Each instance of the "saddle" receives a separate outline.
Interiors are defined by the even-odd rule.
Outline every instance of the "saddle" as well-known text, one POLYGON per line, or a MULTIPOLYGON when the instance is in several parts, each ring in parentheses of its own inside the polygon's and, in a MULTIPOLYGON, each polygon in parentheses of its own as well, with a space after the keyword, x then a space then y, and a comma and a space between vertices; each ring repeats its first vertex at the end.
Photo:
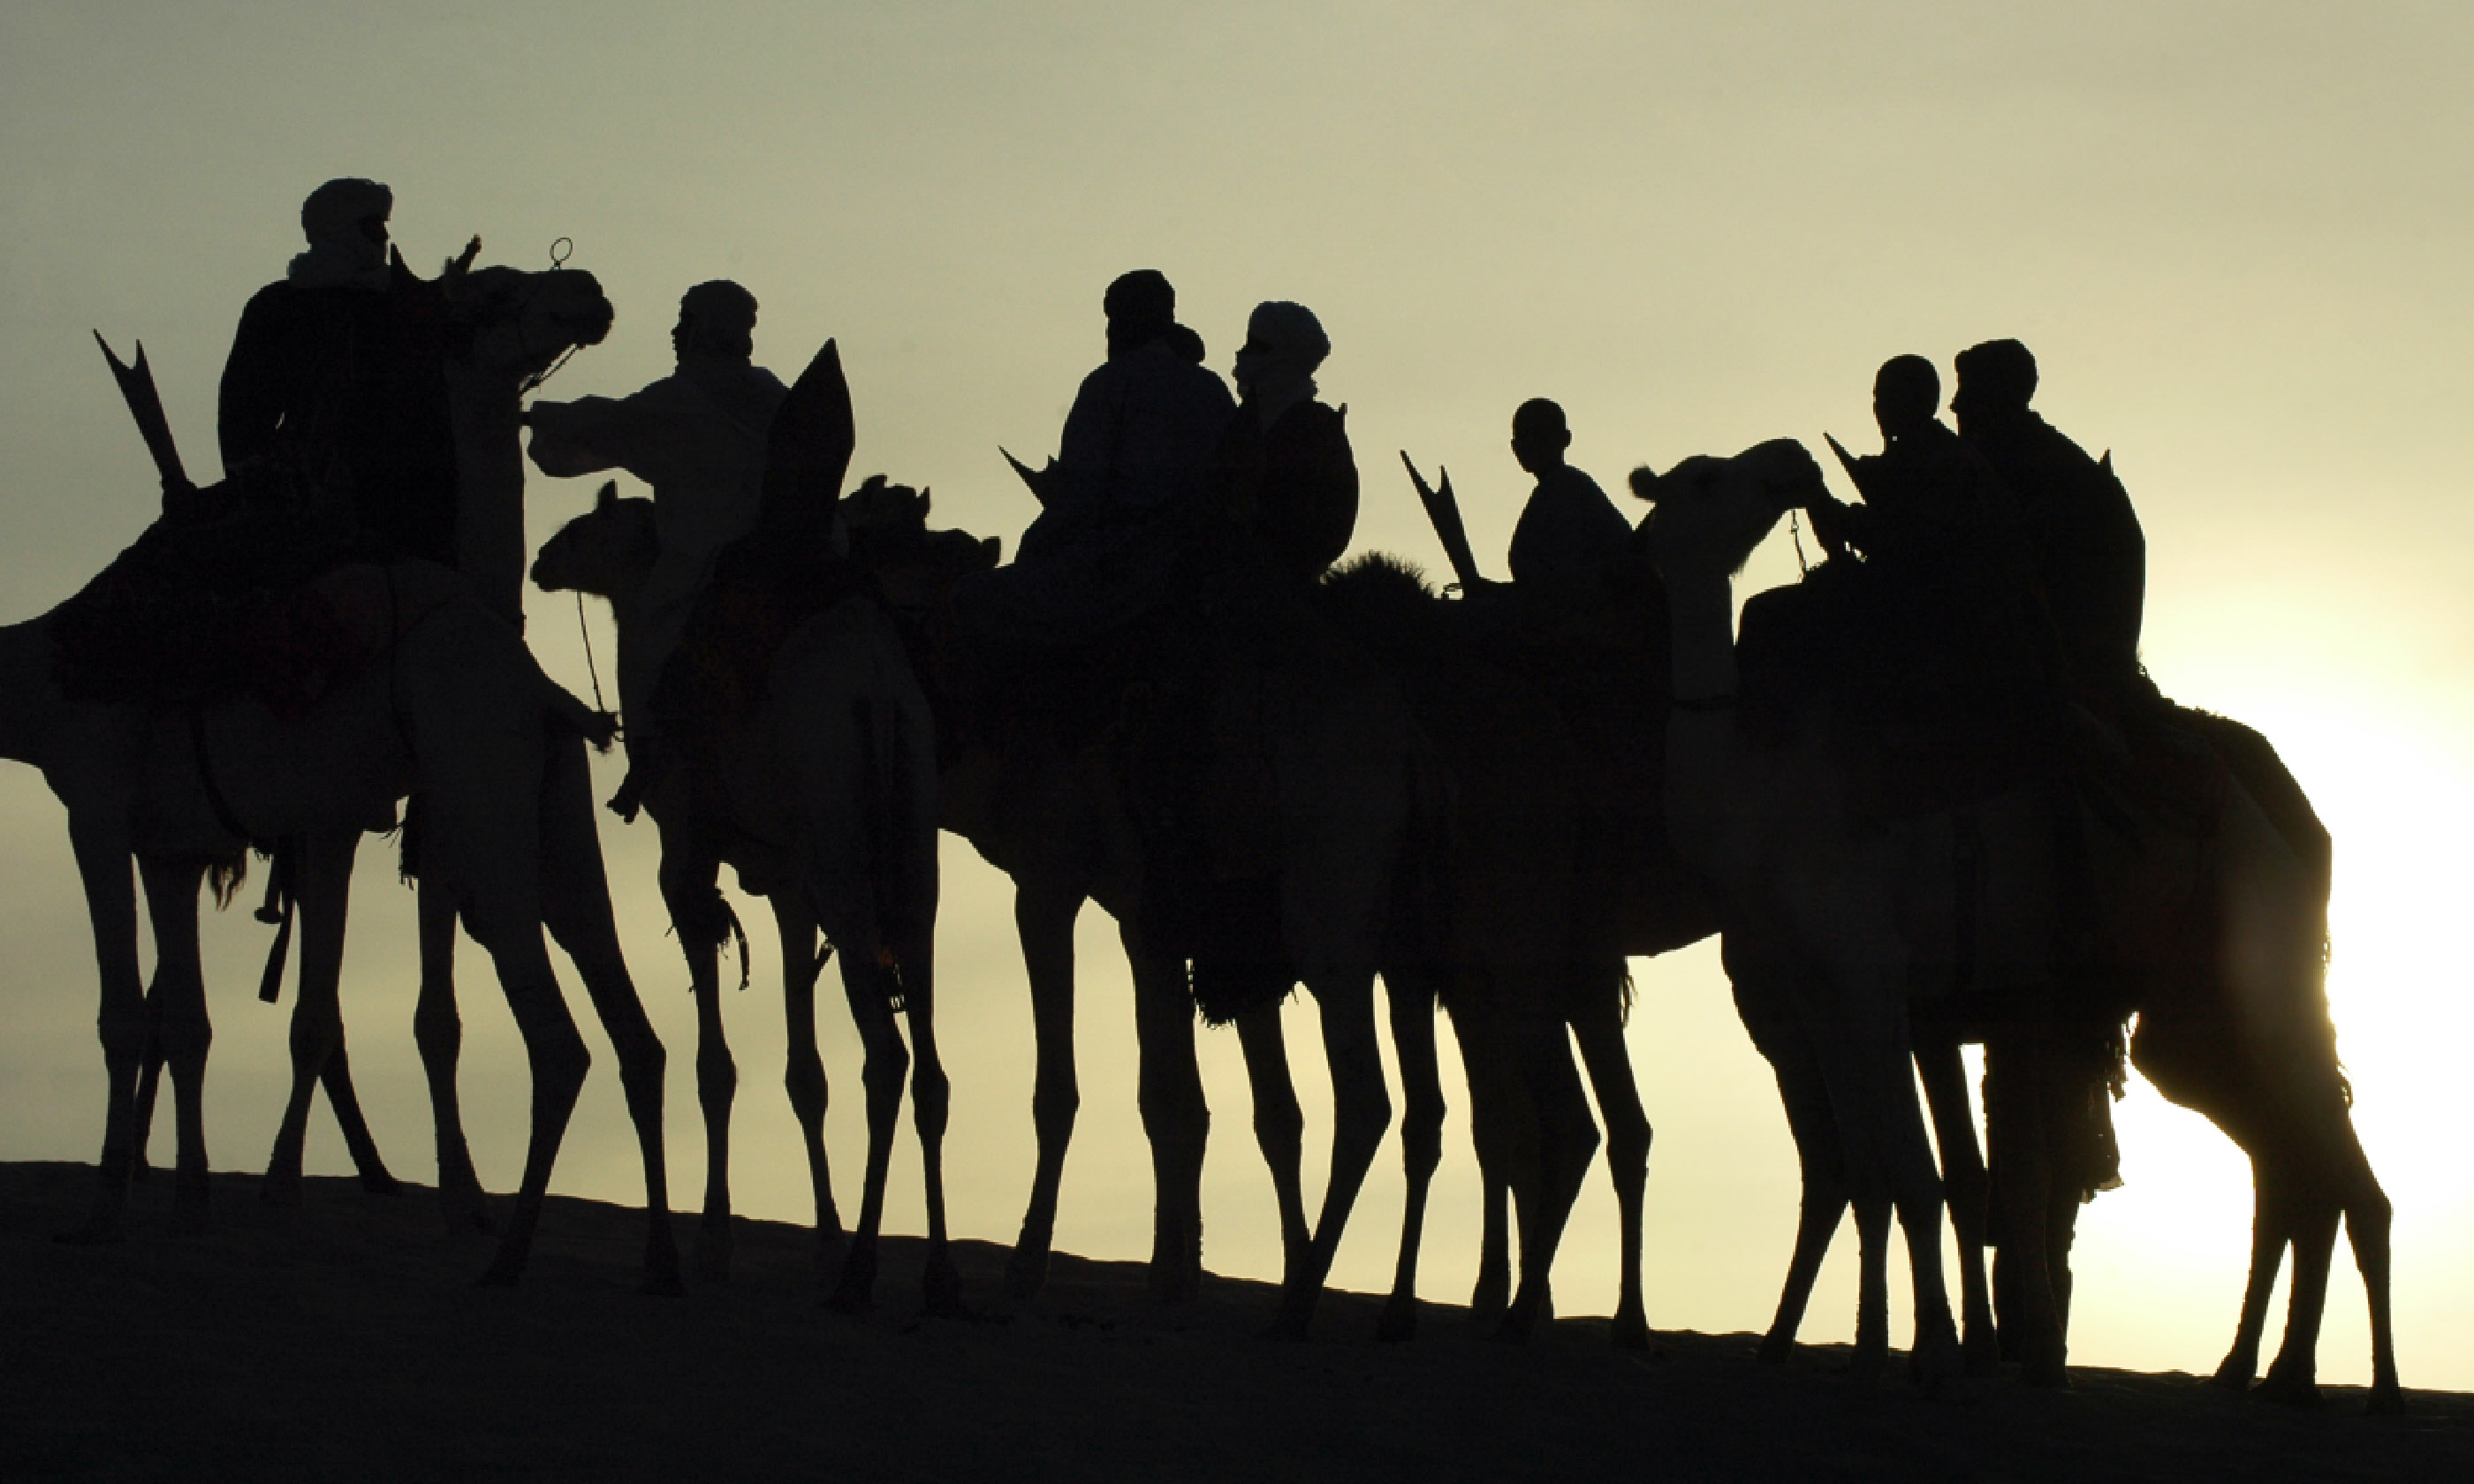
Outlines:
POLYGON ((56 682, 71 700, 116 705, 200 706, 239 699, 256 700, 286 719, 297 717, 362 672, 376 651, 316 581, 338 567, 382 556, 371 538, 327 528, 293 510, 201 499, 193 513, 161 517, 53 615, 56 682))

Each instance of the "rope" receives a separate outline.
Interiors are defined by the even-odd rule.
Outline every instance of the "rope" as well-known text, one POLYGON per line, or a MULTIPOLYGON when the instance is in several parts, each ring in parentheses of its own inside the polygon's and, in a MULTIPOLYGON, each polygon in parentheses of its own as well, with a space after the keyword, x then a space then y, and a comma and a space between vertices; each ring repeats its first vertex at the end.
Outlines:
POLYGON ((1801 541, 1800 521, 1800 510, 1790 509, 1790 530, 1801 575, 1808 576, 1811 568, 1801 541))
POLYGON ((599 681, 584 608, 583 593, 579 590, 575 595, 579 631, 594 692, 595 711, 604 715, 612 714, 604 702, 602 689, 599 681))
MULTIPOLYGON (((549 367, 524 378, 520 387, 520 395, 527 395, 536 391, 561 371, 580 347, 571 343, 549 367)), ((571 237, 562 235, 554 240, 548 249, 552 272, 563 269, 565 263, 572 256, 574 246, 571 237)), ((522 326, 520 320, 518 327, 520 348, 522 343, 522 326)))

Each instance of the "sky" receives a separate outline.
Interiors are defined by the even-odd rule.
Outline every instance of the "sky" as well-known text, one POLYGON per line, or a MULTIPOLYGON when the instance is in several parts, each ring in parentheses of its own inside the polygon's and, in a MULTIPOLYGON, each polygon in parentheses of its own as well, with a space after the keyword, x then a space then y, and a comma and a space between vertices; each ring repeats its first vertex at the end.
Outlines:
MULTIPOLYGON (((86 332, 145 342, 192 473, 212 474, 214 387, 240 304, 297 251, 300 198, 334 175, 390 182, 396 241, 426 272, 477 231, 488 260, 540 268, 563 236, 618 304, 617 327, 542 395, 623 394, 667 372, 676 296, 702 278, 736 277, 761 299, 757 358, 787 375, 837 337, 859 417, 854 468, 934 488, 937 521, 1012 539, 1034 512, 996 448, 1039 462, 1102 345, 1101 290, 1127 268, 1161 268, 1223 371, 1256 300, 1304 301, 1331 334, 1322 395, 1347 406, 1365 489, 1355 544, 1443 565, 1394 451, 1452 469, 1481 564, 1496 574, 1525 484, 1505 444, 1513 407, 1543 395, 1567 408, 1574 462, 1614 490, 1628 468, 1788 436, 1870 446, 1869 382, 1880 360, 2018 335, 2044 368, 2038 409, 2122 472, 2149 541, 2145 658, 2168 694, 2258 726, 2288 758, 2338 842, 2330 992, 2365 1145, 2396 1207, 2396 1318, 2406 1384, 2474 1388, 2474 1181, 2454 1099, 2474 1004, 2455 915, 2474 892, 2474 589, 2458 573, 2474 517, 2460 491, 2474 443, 2467 357, 2474 12, 2447 3, 1708 4, 836 5, 10 3, 0 34, 0 620, 32 617, 72 593, 153 517, 156 480, 86 332)), ((1794 1231, 1795 1163, 1769 1075, 1736 1023, 1711 945, 1642 964, 1629 1036, 1653 1125, 1646 1263, 1652 1327, 1739 1331, 1766 1325, 1794 1231)), ((2077 1363, 2207 1372, 2230 1340, 2247 1257, 2247 1167, 2230 1142, 2139 1082, 2117 1111, 2127 1183, 2082 1212, 2072 1356, 2077 1363)), ((31 769, 0 771, 0 1159, 93 1159, 103 1122, 92 956, 59 806, 31 769)), ((957 1232, 1009 1242, 1031 1184, 1029 1011, 1004 878, 947 838, 938 1025, 955 1089, 948 1177, 957 1232)), ((1081 1113, 1056 1242, 1094 1257, 1147 1254, 1151 1192, 1134 1103, 1130 993, 1110 923, 1095 908, 1079 923, 1081 1113)), ((375 842, 358 881, 343 998, 364 1104, 398 1173, 431 1176, 425 1100, 412 1040, 413 904, 375 842)), ((282 1016, 251 997, 269 931, 239 910, 209 919, 209 1149, 219 1169, 262 1164, 286 1085, 282 1016)), ((678 1201, 703 1185, 685 968, 664 931, 649 826, 602 827, 631 967, 671 1053, 669 1148, 678 1201)), ((725 1006, 741 1072, 733 1181, 742 1213, 804 1221, 810 1197, 785 1098, 777 968, 760 941, 754 988, 725 1006)), ((1273 1278, 1279 1243, 1233 1036, 1207 1033, 1206 1266, 1273 1278)), ((525 1083, 512 1021, 467 946, 465 1106, 486 1184, 508 1189, 519 1169, 525 1083)), ((1475 1273, 1476 1183, 1449 1044, 1447 1156, 1429 1218, 1424 1291, 1458 1301, 1475 1273)), ((642 1187, 605 1040, 553 1188, 632 1203, 642 1187)), ((1560 1312, 1606 1312, 1614 1292, 1614 1202, 1593 1176, 1555 1272, 1560 1312)), ((1385 1144, 1334 1274, 1344 1286, 1387 1285, 1400 1197, 1396 1138, 1385 1144)), ((830 1148, 851 1210, 861 1150, 856 1034, 826 1014, 830 1148)), ((2323 1380, 2367 1377, 2363 1295, 2341 1249, 2318 1361, 2323 1380)), ((532 593, 529 637, 549 675, 587 688, 575 608, 532 593)), ((1329 1106, 1310 1004, 1288 1007, 1316 1182, 1329 1106)), ((1853 1232, 1832 1257, 1804 1333, 1853 1332, 1853 1232)), ((584 509, 595 481, 532 480, 533 539, 584 509)), ((918 1162, 907 1137, 894 1161, 889 1224, 921 1230, 918 1162)), ((1794 578, 1784 535, 1756 555, 1744 592, 1794 578)), ((311 1140, 312 1172, 349 1168, 323 1113, 311 1140)), ((608 615, 584 619, 607 670, 608 615)))

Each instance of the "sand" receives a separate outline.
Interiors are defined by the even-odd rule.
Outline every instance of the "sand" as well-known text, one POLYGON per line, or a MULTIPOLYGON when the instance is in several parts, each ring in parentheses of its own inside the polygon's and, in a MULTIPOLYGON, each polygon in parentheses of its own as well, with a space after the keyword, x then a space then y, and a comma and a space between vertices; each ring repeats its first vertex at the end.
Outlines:
POLYGON ((2474 1396, 2411 1391, 2408 1419, 2365 1419, 2359 1390, 2332 1386, 2320 1408, 2292 1411, 2212 1388, 2191 1376, 2077 1368, 2069 1393, 2033 1392, 1995 1377, 1928 1400, 1903 1384, 1860 1388, 1844 1375, 1844 1350, 1818 1346, 1783 1368, 1755 1364, 1753 1336, 1661 1332, 1647 1356, 1609 1350, 1602 1320, 1567 1319, 1526 1347, 1476 1337, 1459 1307, 1430 1304, 1413 1343, 1376 1343, 1374 1298, 1334 1293, 1304 1345, 1259 1339, 1274 1299, 1265 1283, 1210 1279, 1197 1303, 1167 1310, 1148 1301, 1140 1265, 1057 1257, 1039 1300, 1011 1309, 998 1300, 1002 1247, 958 1244, 973 1321, 921 1319, 917 1239, 889 1241, 873 1313, 854 1320, 822 1309, 812 1237, 783 1223, 741 1222, 732 1280, 665 1301, 636 1294, 639 1215, 603 1203, 553 1198, 526 1281, 513 1291, 476 1288, 488 1239, 446 1236, 427 1189, 371 1197, 350 1180, 312 1179, 298 1211, 267 1210, 249 1174, 215 1175, 211 1232, 196 1238, 164 1234, 170 1182, 160 1173, 134 1192, 127 1240, 98 1249, 51 1241, 82 1213, 94 1175, 87 1165, 17 1162, 0 1174, 0 1479, 2357 1479, 2474 1478, 2474 1396))

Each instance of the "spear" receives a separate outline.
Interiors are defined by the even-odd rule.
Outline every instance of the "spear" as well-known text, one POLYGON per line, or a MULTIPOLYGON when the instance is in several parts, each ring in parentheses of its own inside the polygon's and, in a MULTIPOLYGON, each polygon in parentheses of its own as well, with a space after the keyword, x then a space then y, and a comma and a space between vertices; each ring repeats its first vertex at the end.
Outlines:
POLYGON ((182 467, 141 341, 137 343, 133 366, 122 363, 97 331, 92 331, 131 411, 144 442, 158 468, 167 499, 175 494, 192 492, 195 488, 182 467))
POLYGON ((1483 582, 1470 548, 1447 472, 1439 467, 1440 488, 1430 487, 1403 449, 1399 454, 1464 592, 1474 592, 1483 582))

